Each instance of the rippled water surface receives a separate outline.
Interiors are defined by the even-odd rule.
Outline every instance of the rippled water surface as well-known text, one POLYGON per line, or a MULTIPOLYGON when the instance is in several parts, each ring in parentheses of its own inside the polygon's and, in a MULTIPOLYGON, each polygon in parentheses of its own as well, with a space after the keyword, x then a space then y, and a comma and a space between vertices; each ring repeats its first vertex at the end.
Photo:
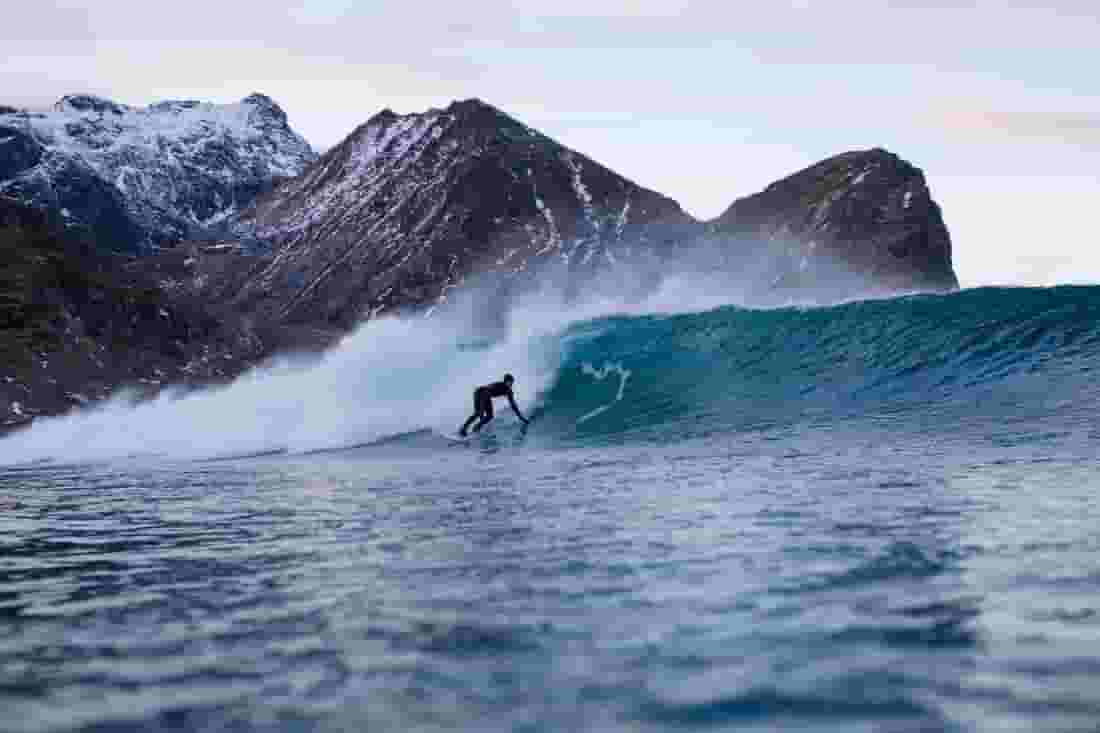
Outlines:
POLYGON ((1096 730, 1100 718, 1100 505, 1091 436, 1085 427, 1057 437, 1012 440, 1010 427, 991 424, 964 437, 865 424, 850 430, 776 429, 666 443, 543 447, 535 440, 493 440, 456 447, 402 443, 324 454, 200 462, 140 462, 0 469, 0 729, 11 732, 181 730, 742 730, 929 731, 1096 730))

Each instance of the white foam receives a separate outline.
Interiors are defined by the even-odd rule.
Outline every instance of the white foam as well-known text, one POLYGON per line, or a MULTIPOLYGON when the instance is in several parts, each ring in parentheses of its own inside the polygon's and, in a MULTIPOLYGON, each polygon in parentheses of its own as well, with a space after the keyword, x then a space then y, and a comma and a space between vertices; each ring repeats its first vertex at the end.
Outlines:
POLYGON ((592 377, 598 381, 602 381, 614 374, 619 376, 620 381, 616 397, 609 403, 599 407, 580 417, 577 421, 578 425, 583 423, 608 411, 623 399, 628 379, 632 374, 631 370, 626 369, 619 363, 606 363, 602 368, 595 368, 589 363, 583 363, 582 372, 592 377))
MULTIPOLYGON (((490 347, 470 347, 484 338, 466 314, 474 296, 458 290, 434 318, 380 318, 367 322, 319 360, 310 364, 282 362, 253 370, 227 386, 186 394, 167 390, 154 400, 135 404, 126 396, 64 416, 37 420, 33 425, 0 441, 0 465, 46 460, 89 461, 148 454, 183 459, 248 454, 283 450, 293 453, 359 444, 422 429, 453 432, 470 412, 472 389, 510 372, 517 376, 517 400, 526 412, 537 406, 537 395, 552 384, 561 363, 561 335, 570 324, 608 315, 699 311, 736 301, 736 290, 725 284, 708 295, 695 278, 668 278, 664 287, 642 302, 624 303, 619 299, 594 300, 566 307, 555 293, 532 295, 511 310, 507 332, 490 347)), ((598 379, 617 373, 621 379, 615 402, 621 399, 630 373, 620 365, 609 365, 589 372, 598 379)))

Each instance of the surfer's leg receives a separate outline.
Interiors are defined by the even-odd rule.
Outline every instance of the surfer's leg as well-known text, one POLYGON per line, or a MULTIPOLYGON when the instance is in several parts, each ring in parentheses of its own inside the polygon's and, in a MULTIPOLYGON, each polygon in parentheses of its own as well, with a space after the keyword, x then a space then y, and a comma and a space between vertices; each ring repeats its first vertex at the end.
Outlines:
POLYGON ((485 400, 479 422, 474 426, 474 432, 479 432, 483 426, 492 420, 494 416, 494 412, 491 397, 485 400))
MULTIPOLYGON (((465 436, 471 424, 481 416, 483 409, 486 396, 481 388, 474 391, 473 400, 474 412, 465 422, 459 432, 460 436, 465 436)), ((491 398, 489 398, 490 407, 491 409, 491 398)))

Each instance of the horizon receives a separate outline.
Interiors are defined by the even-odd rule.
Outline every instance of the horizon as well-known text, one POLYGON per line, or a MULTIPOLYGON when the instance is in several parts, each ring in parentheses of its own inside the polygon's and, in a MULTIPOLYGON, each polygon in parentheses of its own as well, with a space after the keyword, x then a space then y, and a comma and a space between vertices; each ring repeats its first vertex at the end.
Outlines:
POLYGON ((416 10, 330 0, 276 6, 248 0, 226 8, 204 0, 187 12, 169 7, 154 21, 132 17, 125 2, 106 0, 93 11, 46 2, 28 9, 0 35, 10 53, 0 72, 6 105, 46 107, 66 94, 90 93, 137 107, 171 98, 233 103, 256 91, 268 95, 286 111, 291 126, 321 153, 383 108, 407 115, 475 96, 646 188, 670 197, 697 219, 712 219, 736 200, 825 158, 847 151, 883 147, 922 169, 952 235, 954 267, 962 286, 1100 283, 1100 252, 1088 247, 1090 205, 1100 197, 1100 83, 1089 73, 1100 28, 1096 7, 1084 2, 1062 2, 1051 8, 1004 7, 997 3, 940 3, 927 9, 908 2, 785 3, 745 12, 720 3, 561 3, 554 9, 527 13, 507 3, 490 2, 466 9, 439 6, 427 23, 416 10), (392 30, 410 27, 413 37, 392 30))

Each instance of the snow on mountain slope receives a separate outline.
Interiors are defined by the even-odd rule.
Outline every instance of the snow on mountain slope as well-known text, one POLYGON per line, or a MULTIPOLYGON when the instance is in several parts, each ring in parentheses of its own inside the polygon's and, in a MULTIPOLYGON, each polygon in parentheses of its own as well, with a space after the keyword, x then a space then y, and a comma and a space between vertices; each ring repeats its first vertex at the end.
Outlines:
POLYGON ((662 251, 691 236, 700 226, 672 200, 637 185, 478 100, 465 100, 439 110, 401 116, 387 110, 376 115, 297 177, 260 196, 236 224, 238 235, 272 242, 273 255, 254 269, 238 296, 243 307, 283 321, 353 322, 364 315, 403 306, 437 303, 473 273, 496 272, 518 277, 550 262, 573 273, 662 251))
POLYGON ((165 101, 140 109, 89 95, 66 96, 46 112, 0 110, 0 193, 59 212, 71 227, 90 229, 102 244, 113 249, 138 251, 191 238, 205 238, 221 232, 228 221, 277 181, 298 175, 317 157, 306 141, 289 127, 284 111, 267 96, 255 93, 235 104, 216 104, 194 101, 165 101))

